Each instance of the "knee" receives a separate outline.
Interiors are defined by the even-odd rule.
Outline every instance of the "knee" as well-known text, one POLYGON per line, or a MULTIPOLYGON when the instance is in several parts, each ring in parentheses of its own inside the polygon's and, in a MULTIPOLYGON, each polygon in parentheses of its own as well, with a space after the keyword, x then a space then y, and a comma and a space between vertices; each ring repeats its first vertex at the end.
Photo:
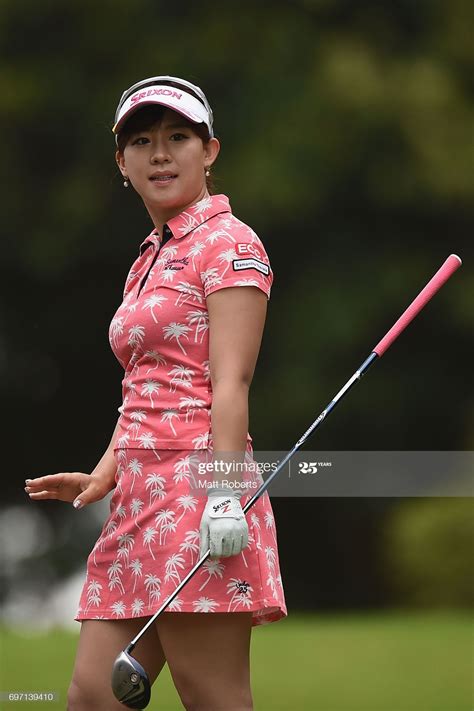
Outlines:
POLYGON ((192 679, 187 676, 187 678, 175 679, 175 685, 184 707, 188 711, 253 711, 253 704, 251 690, 248 684, 222 684, 215 681, 199 679, 192 679))
POLYGON ((82 699, 82 695, 80 687, 72 680, 68 689, 67 698, 67 711, 79 711, 84 707, 82 699))
POLYGON ((99 711, 99 706, 97 706, 97 698, 87 690, 73 679, 70 684, 67 695, 67 711, 95 711, 99 711))

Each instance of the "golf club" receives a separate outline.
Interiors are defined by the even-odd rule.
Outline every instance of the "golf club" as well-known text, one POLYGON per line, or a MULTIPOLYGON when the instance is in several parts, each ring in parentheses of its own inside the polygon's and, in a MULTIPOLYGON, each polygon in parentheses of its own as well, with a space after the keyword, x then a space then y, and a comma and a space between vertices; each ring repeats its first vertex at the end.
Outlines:
MULTIPOLYGON (((275 477, 289 461, 295 453, 353 386, 364 375, 375 360, 383 355, 389 347, 443 285, 462 264, 461 258, 453 254, 448 257, 440 268, 376 346, 371 353, 306 431, 290 451, 282 460, 273 472, 243 508, 244 515, 262 495, 275 477)), ((210 549, 200 558, 174 591, 115 660, 112 673, 112 689, 115 696, 120 702, 129 708, 144 709, 149 703, 151 692, 149 680, 145 670, 131 655, 138 641, 154 623, 159 615, 165 610, 210 554, 210 549)))

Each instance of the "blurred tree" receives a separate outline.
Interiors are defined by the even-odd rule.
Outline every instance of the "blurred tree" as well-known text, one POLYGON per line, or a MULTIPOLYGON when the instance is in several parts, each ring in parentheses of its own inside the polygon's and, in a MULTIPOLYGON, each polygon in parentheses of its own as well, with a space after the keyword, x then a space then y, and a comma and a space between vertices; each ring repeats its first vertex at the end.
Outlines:
POLYGON ((472 570, 472 555, 474 539, 474 522, 472 501, 468 499, 433 499, 405 502, 392 512, 385 523, 384 552, 386 576, 398 602, 407 605, 442 607, 471 607, 474 603, 474 590, 472 570))

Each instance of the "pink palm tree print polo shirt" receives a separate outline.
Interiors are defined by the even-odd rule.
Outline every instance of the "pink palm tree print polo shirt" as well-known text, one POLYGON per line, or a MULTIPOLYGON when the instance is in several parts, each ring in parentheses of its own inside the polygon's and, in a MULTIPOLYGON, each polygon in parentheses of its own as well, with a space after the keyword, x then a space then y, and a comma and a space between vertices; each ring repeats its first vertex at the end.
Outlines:
POLYGON ((210 414, 212 395, 209 367, 209 320, 205 297, 213 292, 226 287, 255 286, 262 290, 269 299, 273 277, 268 258, 262 243, 253 230, 232 214, 228 198, 224 195, 213 195, 203 199, 168 222, 160 236, 155 229, 141 244, 139 254, 127 277, 122 303, 110 323, 109 338, 112 349, 125 371, 122 386, 123 401, 121 406, 116 448, 185 449, 204 449, 212 445, 210 414))

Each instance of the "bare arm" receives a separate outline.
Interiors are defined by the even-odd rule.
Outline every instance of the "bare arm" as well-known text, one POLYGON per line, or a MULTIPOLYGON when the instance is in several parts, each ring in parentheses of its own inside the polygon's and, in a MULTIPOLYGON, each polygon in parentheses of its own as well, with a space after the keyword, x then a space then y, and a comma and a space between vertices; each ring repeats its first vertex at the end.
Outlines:
POLYGON ((245 452, 248 427, 248 395, 256 364, 262 338, 267 306, 267 297, 259 288, 250 287, 234 287, 218 290, 207 297, 210 327, 210 367, 213 396, 211 411, 212 432, 214 452, 245 452))
POLYGON ((104 454, 90 475, 102 481, 106 484, 110 485, 110 489, 114 487, 116 470, 117 468, 114 456, 114 446, 119 426, 117 422, 109 444, 104 454))
MULTIPOLYGON (((211 416, 214 462, 239 463, 244 460, 248 427, 248 395, 261 343, 267 307, 267 296, 254 286, 224 288, 207 296, 209 319, 209 350, 211 381, 213 393, 211 416)), ((225 474, 225 480, 217 475, 222 469, 216 467, 213 485, 208 488, 208 499, 200 524, 200 557, 209 549, 211 557, 227 557, 239 554, 248 544, 248 525, 240 504, 240 497, 245 491, 242 467, 230 467, 225 474), (233 492, 230 497, 229 486, 233 492)))

